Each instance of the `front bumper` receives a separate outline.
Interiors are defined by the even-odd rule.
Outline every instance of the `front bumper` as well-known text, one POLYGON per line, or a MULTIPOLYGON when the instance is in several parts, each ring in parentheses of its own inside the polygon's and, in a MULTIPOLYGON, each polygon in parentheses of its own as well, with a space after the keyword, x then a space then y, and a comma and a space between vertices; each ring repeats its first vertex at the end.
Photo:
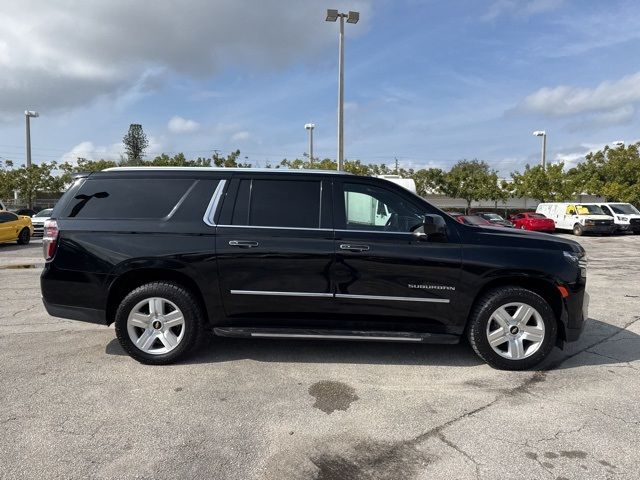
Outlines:
POLYGON ((562 321, 564 325, 565 334, 563 340, 566 342, 573 342, 579 339, 588 318, 588 310, 590 297, 584 288, 583 283, 581 291, 573 291, 564 301, 564 306, 562 314, 562 321))
POLYGON ((616 230, 616 226, 611 224, 609 225, 583 225, 582 228, 583 228, 585 232, 594 233, 610 233, 616 230))

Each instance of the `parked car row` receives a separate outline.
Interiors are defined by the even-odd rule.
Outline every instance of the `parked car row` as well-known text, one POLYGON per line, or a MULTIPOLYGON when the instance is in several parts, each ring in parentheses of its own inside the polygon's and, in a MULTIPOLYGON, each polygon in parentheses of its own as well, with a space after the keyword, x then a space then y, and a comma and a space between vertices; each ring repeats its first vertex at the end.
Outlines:
POLYGON ((626 203, 540 203, 535 211, 554 221, 556 229, 571 231, 578 236, 588 233, 612 234, 618 231, 629 231, 635 234, 640 233, 640 213, 633 205, 626 203))
POLYGON ((524 212, 509 216, 508 220, 495 213, 487 212, 481 212, 469 215, 457 212, 450 212, 450 215, 463 224, 487 227, 502 227, 551 233, 557 230, 571 231, 578 236, 587 233, 593 233, 610 234, 618 232, 631 232, 635 234, 640 234, 640 211, 628 203, 540 203, 535 212, 524 212))

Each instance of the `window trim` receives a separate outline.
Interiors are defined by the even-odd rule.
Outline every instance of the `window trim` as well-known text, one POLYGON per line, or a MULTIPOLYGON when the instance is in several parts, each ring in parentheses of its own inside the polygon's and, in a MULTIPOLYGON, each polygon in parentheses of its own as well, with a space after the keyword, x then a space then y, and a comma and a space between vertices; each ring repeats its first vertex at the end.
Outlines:
POLYGON ((213 193, 203 217, 203 222, 210 226, 216 226, 215 217, 224 189, 226 185, 227 179, 220 179, 218 184, 215 189, 213 193))

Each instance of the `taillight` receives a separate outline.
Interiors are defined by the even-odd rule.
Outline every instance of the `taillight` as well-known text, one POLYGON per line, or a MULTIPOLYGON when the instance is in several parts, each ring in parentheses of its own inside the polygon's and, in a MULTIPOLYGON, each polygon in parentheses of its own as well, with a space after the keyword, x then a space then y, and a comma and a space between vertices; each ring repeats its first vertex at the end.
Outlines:
POLYGON ((56 220, 49 219, 44 222, 43 243, 43 254, 46 261, 48 261, 52 259, 55 253, 57 246, 58 233, 59 233, 57 224, 56 220))

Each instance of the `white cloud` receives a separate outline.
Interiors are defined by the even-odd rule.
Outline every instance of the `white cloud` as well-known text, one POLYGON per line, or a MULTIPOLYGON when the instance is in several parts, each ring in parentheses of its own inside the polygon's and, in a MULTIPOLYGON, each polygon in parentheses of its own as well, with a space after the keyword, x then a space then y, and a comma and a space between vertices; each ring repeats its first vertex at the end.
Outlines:
POLYGON ((640 71, 615 81, 604 81, 594 88, 579 87, 562 85, 553 88, 545 87, 529 95, 517 106, 515 110, 528 113, 540 114, 551 117, 565 117, 583 114, 595 114, 599 116, 599 120, 610 124, 630 121, 635 112, 635 104, 640 102, 640 71))
POLYGON ((179 116, 173 116, 169 121, 167 126, 169 130, 173 133, 188 133, 196 131, 199 127, 199 123, 198 123, 193 120, 183 118, 179 116))
POLYGON ((231 141, 240 142, 248 140, 250 136, 249 132, 245 131, 235 132, 231 137, 231 141))
MULTIPOLYGON (((119 95, 133 87, 147 74, 143 88, 157 88, 158 82, 175 74, 195 79, 207 78, 226 66, 248 66, 264 69, 280 69, 295 61, 326 53, 325 48, 335 42, 335 31, 323 22, 326 6, 319 2, 292 0, 263 0, 259 2, 248 0, 184 0, 178 4, 172 0, 156 0, 152 3, 111 0, 107 2, 52 2, 48 0, 15 1, 4 2, 0 14, 0 116, 23 110, 28 106, 42 111, 67 110, 87 103, 102 95, 119 95)), ((371 0, 353 0, 348 8, 361 10, 362 20, 351 34, 365 32, 371 0)), ((346 2, 339 0, 338 7, 346 2)))
POLYGON ((488 21, 494 20, 499 17, 505 15, 511 15, 523 17, 539 14, 558 9, 563 5, 564 0, 495 0, 490 6, 487 12, 481 18, 481 20, 488 21))

